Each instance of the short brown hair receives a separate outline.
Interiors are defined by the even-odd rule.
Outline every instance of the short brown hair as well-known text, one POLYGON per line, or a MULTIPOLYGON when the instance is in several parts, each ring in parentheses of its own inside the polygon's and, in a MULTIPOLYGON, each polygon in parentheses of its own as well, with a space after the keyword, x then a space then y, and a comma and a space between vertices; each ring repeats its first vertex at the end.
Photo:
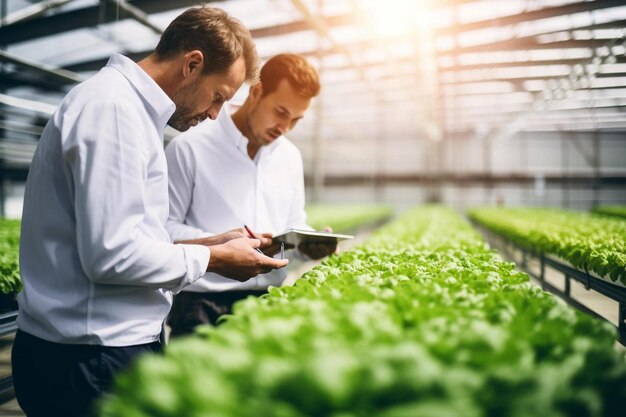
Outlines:
POLYGON ((255 45, 249 32, 240 21, 227 14, 224 10, 214 7, 203 6, 187 10, 173 20, 164 32, 155 50, 156 58, 160 61, 165 61, 176 57, 179 53, 197 50, 203 52, 205 64, 203 70, 203 74, 224 74, 239 57, 244 56, 246 71, 246 81, 252 84, 258 82, 259 72, 259 60, 255 45))
POLYGON ((277 89, 281 80, 286 79, 293 88, 304 98, 311 98, 317 96, 320 90, 320 84, 318 72, 304 57, 294 54, 280 54, 273 57, 266 62, 261 69, 260 74, 260 80, 262 83, 262 96, 269 94, 277 89))

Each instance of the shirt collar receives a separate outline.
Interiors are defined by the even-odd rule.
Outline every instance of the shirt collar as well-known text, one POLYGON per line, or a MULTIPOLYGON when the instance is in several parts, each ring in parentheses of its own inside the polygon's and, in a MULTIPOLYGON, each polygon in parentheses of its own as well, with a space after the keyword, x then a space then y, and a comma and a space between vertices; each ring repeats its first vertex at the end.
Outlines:
POLYGON ((127 78, 134 88, 142 97, 144 101, 152 110, 151 115, 156 125, 162 130, 166 125, 175 110, 175 104, 155 81, 140 67, 130 59, 120 54, 114 53, 109 59, 107 66, 115 69, 127 78))
MULTIPOLYGON (((218 116, 218 122, 226 134, 228 141, 234 144, 242 152, 248 157, 247 148, 249 141, 241 132, 237 127, 232 119, 232 110, 225 105, 218 116)), ((258 161, 261 157, 269 156, 278 145, 278 144, 284 140, 284 136, 281 136, 268 145, 262 146, 257 154, 255 161, 258 161)))
POLYGON ((247 153, 247 146, 249 141, 241 132, 237 127, 232 119, 231 109, 225 105, 218 115, 218 121, 224 131, 229 142, 234 143, 237 148, 247 153))

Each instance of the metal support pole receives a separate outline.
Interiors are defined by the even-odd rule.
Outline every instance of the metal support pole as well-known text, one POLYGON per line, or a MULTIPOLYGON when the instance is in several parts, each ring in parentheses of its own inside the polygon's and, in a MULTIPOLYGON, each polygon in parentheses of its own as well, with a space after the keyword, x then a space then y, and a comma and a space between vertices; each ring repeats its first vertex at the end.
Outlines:
POLYGON ((7 13, 6 6, 1 13, 0 25, 5 26, 11 25, 41 16, 50 10, 64 5, 74 0, 47 0, 28 6, 26 6, 9 15, 7 13))
POLYGON ((540 258, 540 280, 542 289, 544 290, 546 289, 545 282, 545 257, 543 253, 541 253, 540 258))
MULTIPOLYGON (((522 133, 522 139, 523 143, 522 150, 522 154, 521 156, 522 160, 523 172, 527 173, 531 173, 530 164, 530 157, 529 159, 530 148, 531 134, 527 132, 522 133)), ((529 186, 524 186, 524 204, 530 204, 530 190, 529 186)))
MULTIPOLYGON (((0 217, 5 217, 5 201, 6 197, 5 192, 5 174, 4 167, 5 163, 2 155, 0 155, 0 217)), ((2 26, 2 22, 5 22, 5 18, 7 15, 7 0, 1 0, 0 5, 0 26, 2 26)), ((0 62, 0 78, 6 70, 4 62, 0 62)), ((0 127, 0 140, 2 140, 6 137, 6 133, 4 128, 0 127)), ((5 119, 4 112, 0 116, 0 122, 3 122, 5 119)), ((0 45, 0 51, 3 51, 5 49, 5 45, 0 45)), ((0 94, 5 93, 4 89, 0 89, 0 94)))
POLYGON ((2 0, 0 4, 0 26, 4 26, 4 24, 6 24, 5 18, 7 17, 7 9, 8 11, 7 4, 7 0, 2 0))
MULTIPOLYGON (((569 144, 566 135, 562 132, 560 132, 561 150, 562 168, 562 175, 569 179, 569 144)), ((570 185, 568 180, 563 183, 562 196, 562 205, 565 209, 570 207, 570 198, 569 191, 570 185)))
POLYGON ((383 186, 382 182, 383 170, 384 148, 385 122, 385 116, 382 110, 385 104, 382 99, 381 94, 377 92, 375 94, 376 100, 376 105, 378 109, 376 113, 376 119, 375 148, 375 152, 373 153, 374 181, 374 187, 375 201, 380 203, 383 199, 383 186))
POLYGON ((0 156, 0 218, 6 215, 5 209, 6 193, 6 186, 4 165, 4 161, 0 156))
MULTIPOLYGON (((537 258, 540 262, 540 271, 536 273, 527 268, 523 268, 524 271, 541 283, 541 286, 544 291, 548 291, 558 296, 575 308, 592 316, 602 320, 607 320, 595 311, 571 297, 571 281, 574 280, 584 285, 587 290, 592 290, 608 298, 617 302, 619 306, 619 316, 616 328, 619 336, 618 342, 626 347, 626 289, 607 282, 599 278, 596 278, 587 271, 583 271, 564 264, 542 253, 538 254, 518 246, 525 258, 527 255, 531 259, 537 258), (559 289, 546 280, 546 266, 548 266, 564 275, 564 290, 559 289)), ((496 243, 507 242, 508 240, 502 236, 478 224, 478 228, 488 241, 494 243, 491 247, 496 248, 496 243)), ((515 248, 515 242, 511 242, 515 248)), ((504 248, 500 244, 498 248, 504 248)), ((500 251, 504 256, 504 251, 500 251)))
POLYGON ((619 305, 619 309, 618 326, 620 341, 622 344, 626 344, 626 303, 620 301, 619 305))
POLYGON ((322 197, 324 185, 324 163, 322 129, 322 122, 323 112, 322 97, 318 96, 316 99, 316 114, 313 129, 313 155, 312 159, 313 201, 318 203, 322 197))
MULTIPOLYGON (((483 139, 482 147, 483 159, 483 174, 487 177, 491 177, 492 173, 492 148, 491 150, 492 141, 490 137, 488 137, 483 139)), ((489 183, 485 185, 485 202, 491 203, 493 195, 493 182, 489 182, 489 183)))
MULTIPOLYGON (((324 165, 323 132, 323 104, 322 93, 316 97, 315 115, 315 119, 313 127, 313 144, 312 167, 312 178, 313 182, 312 186, 313 190, 312 197, 313 202, 320 202, 323 194, 325 172, 324 165)), ((323 67, 323 38, 318 34, 318 50, 317 54, 318 64, 318 71, 321 78, 323 67)), ((323 13, 323 0, 318 0, 318 11, 321 16, 323 13)))
POLYGON ((593 208, 599 204, 600 184, 600 133, 596 130, 594 130, 592 138, 593 142, 593 171, 594 175, 593 190, 593 208))

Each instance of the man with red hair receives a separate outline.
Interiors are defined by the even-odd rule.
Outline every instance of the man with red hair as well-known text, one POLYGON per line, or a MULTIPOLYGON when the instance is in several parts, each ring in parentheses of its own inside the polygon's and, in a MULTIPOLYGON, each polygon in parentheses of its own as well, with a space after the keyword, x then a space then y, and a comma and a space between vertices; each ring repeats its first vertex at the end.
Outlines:
MULTIPOLYGON (((222 111, 217 123, 205 123, 174 139, 166 149, 169 173, 170 213, 167 228, 173 240, 184 240, 203 237, 246 225, 254 231, 269 232, 275 234, 291 228, 310 229, 306 222, 302 156, 299 151, 285 136, 304 116, 311 101, 320 91, 319 76, 314 67, 299 55, 281 54, 270 59, 261 69, 260 82, 252 86, 244 104, 232 114, 222 111)), ((250 295, 257 296, 266 293, 268 286, 280 286, 287 274, 283 271, 275 270, 242 283, 210 272, 176 296, 169 320, 173 335, 190 333, 196 325, 206 323, 215 324, 220 316, 230 313, 233 303, 250 295)), ((299 246, 298 251, 310 258, 318 259, 336 251, 336 246, 315 244, 299 246)), ((278 252, 278 245, 273 245, 262 250, 271 257, 278 252)))

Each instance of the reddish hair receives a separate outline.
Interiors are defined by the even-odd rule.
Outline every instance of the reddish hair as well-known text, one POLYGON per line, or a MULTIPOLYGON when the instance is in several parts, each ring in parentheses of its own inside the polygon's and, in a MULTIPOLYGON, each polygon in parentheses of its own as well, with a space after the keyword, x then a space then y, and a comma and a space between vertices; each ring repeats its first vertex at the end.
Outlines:
POLYGON ((304 57, 294 54, 280 54, 273 57, 266 62, 261 69, 260 74, 260 79, 263 88, 262 96, 268 95, 277 89, 281 80, 286 79, 293 88, 304 98, 311 98, 317 96, 320 90, 320 84, 318 72, 304 57))

